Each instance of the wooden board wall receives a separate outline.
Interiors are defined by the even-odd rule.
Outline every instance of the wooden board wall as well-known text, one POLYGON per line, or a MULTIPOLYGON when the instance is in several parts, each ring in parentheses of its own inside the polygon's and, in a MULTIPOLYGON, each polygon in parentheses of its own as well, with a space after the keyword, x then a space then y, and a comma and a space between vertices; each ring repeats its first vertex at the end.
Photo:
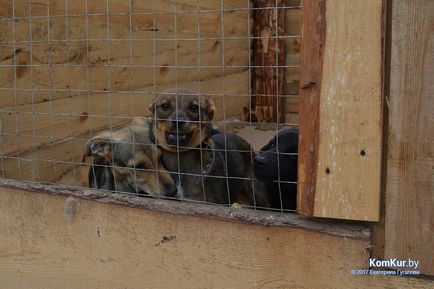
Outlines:
POLYGON ((366 268, 368 254, 366 248, 370 240, 337 236, 296 227, 271 227, 207 218, 159 212, 106 203, 109 198, 99 198, 99 202, 73 197, 1 187, 0 192, 0 255, 0 285, 2 289, 47 288, 67 289, 118 288, 274 288, 398 288, 429 288, 429 281, 421 279, 377 276, 352 276, 351 269, 366 268))
POLYGON ((414 259, 421 261, 420 270, 425 274, 434 275, 434 259, 433 248, 434 216, 433 212, 434 188, 433 177, 434 153, 434 101, 433 97, 434 85, 434 33, 433 26, 434 2, 429 0, 419 1, 393 1, 392 14, 390 92, 388 96, 389 118, 387 172, 385 218, 385 258, 414 259))
MULTIPOLYGON (((148 114, 147 106, 152 99, 154 90, 159 91, 176 86, 195 89, 207 94, 227 95, 228 107, 222 107, 222 97, 217 97, 216 101, 219 108, 215 119, 222 119, 225 109, 227 117, 241 112, 241 108, 233 103, 248 102, 249 83, 247 66, 249 57, 248 11, 240 10, 222 15, 219 2, 213 1, 201 4, 201 9, 215 12, 189 13, 197 10, 197 1, 177 1, 177 8, 172 1, 156 1, 157 5, 153 11, 151 1, 134 2, 131 11, 137 13, 148 13, 155 12, 160 14, 143 14, 125 15, 130 10, 126 1, 109 1, 109 7, 105 7, 106 2, 89 1, 87 11, 84 1, 69 1, 67 8, 64 1, 44 1, 36 3, 29 1, 16 1, 14 15, 11 1, 0 1, 0 8, 4 17, 0 23, 0 89, 0 108, 6 112, 2 113, 3 133, 2 154, 6 155, 21 148, 26 142, 20 141, 17 148, 15 134, 22 135, 51 136, 51 130, 55 131, 57 140, 86 132, 91 128, 97 129, 107 125, 98 116, 112 116, 114 124, 125 120, 120 118, 148 114), (62 117, 37 116, 35 121, 31 115, 20 114, 17 122, 15 112, 56 114, 67 115, 62 117), (72 132, 64 129, 66 117, 74 119, 72 132), (96 116, 83 119, 82 115, 96 116), (198 35, 205 40, 197 41, 198 35), (227 38, 222 45, 221 37, 227 38), (230 95, 245 95, 237 98, 230 95), (19 19, 12 20, 13 15, 19 19), (201 23, 199 31, 197 22, 201 23)), ((241 8, 248 5, 243 1, 226 1, 226 8, 241 8)), ((39 145, 47 142, 42 138, 36 138, 32 145, 39 145)))
POLYGON ((320 1, 304 1, 302 11, 302 61, 300 118, 299 197, 299 210, 305 214, 320 217, 373 221, 378 221, 379 215, 380 183, 381 179, 382 87, 381 79, 382 63, 382 0, 363 1, 329 0, 320 1))

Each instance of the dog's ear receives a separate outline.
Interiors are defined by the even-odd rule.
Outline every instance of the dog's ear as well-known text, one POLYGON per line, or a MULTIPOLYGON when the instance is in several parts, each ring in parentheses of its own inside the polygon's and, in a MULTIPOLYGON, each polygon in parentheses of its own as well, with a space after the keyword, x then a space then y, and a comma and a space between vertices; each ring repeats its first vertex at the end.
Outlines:
POLYGON ((205 100, 206 104, 206 115, 210 118, 207 120, 212 120, 214 118, 214 114, 216 110, 216 107, 214 101, 208 98, 205 100))
POLYGON ((98 137, 98 136, 91 139, 86 143, 84 152, 83 157, 83 163, 85 159, 85 158, 89 156, 93 156, 98 155, 105 158, 106 159, 110 160, 111 158, 113 139, 105 137, 98 137))
POLYGON ((272 139, 264 146, 260 149, 260 152, 263 152, 271 150, 274 146, 275 148, 276 137, 272 137, 274 138, 272 139))

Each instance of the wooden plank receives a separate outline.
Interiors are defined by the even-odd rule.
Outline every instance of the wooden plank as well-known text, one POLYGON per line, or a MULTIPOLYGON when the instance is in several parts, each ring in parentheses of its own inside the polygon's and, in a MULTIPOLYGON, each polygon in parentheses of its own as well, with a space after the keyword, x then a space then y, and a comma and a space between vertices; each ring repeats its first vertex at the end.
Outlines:
POLYGON ((302 76, 302 115, 305 114, 301 131, 301 163, 300 211, 306 214, 321 217, 371 221, 377 221, 379 217, 379 204, 381 173, 382 87, 381 81, 382 53, 382 0, 368 1, 327 0, 314 3, 315 15, 320 16, 321 22, 317 25, 316 18, 309 16, 305 27, 311 25, 317 37, 307 48, 306 55, 301 58, 305 61, 311 55, 318 66, 312 69, 311 75, 302 76))
MULTIPOLYGON (((12 97, 0 97, 0 107, 9 107, 17 105, 25 105, 45 99, 56 99, 64 97, 64 93, 60 93, 55 90, 70 91, 71 98, 88 89, 101 92, 109 90, 117 92, 132 91, 153 91, 154 79, 154 71, 152 67, 154 57, 152 40, 132 42, 132 48, 133 57, 130 59, 130 41, 110 43, 110 68, 106 67, 108 56, 108 44, 104 41, 90 41, 88 49, 85 41, 77 42, 55 43, 49 48, 57 51, 51 53, 50 62, 57 64, 49 69, 46 43, 40 44, 32 48, 33 61, 34 66, 30 66, 30 56, 28 44, 18 45, 16 57, 17 65, 16 72, 17 78, 16 82, 17 94, 12 97), (34 89, 36 94, 33 98, 27 93, 21 92, 22 89, 34 89), (37 90, 53 90, 49 96, 47 91, 43 94, 37 90), (136 66, 130 67, 130 61, 136 66)), ((207 80, 229 74, 238 73, 247 70, 248 60, 248 43, 244 44, 239 41, 226 41, 224 50, 227 67, 223 75, 220 61, 214 61, 221 59, 222 48, 218 40, 208 40, 201 43, 200 53, 197 52, 197 41, 178 41, 178 65, 186 67, 175 69, 174 41, 158 42, 156 49, 155 59, 157 67, 155 71, 155 85, 158 90, 158 86, 178 83, 181 86, 187 82, 207 80), (198 56, 205 67, 197 67, 198 62, 198 56), (206 67, 210 65, 218 66, 206 67)), ((4 49, 5 53, 2 57, 7 60, 0 63, 4 65, 0 69, 0 88, 15 89, 14 83, 13 46, 8 44, 4 49)), ((207 81, 201 85, 206 88, 207 81)))
MULTIPOLYGON (((91 135, 95 135, 108 128, 106 126, 98 129, 92 130, 92 134, 86 132, 85 134, 68 137, 62 140, 51 142, 46 139, 46 143, 40 145, 28 147, 12 155, 8 156, 3 155, 0 165, 0 176, 6 178, 39 182, 49 182, 57 184, 62 184, 75 185, 87 187, 87 173, 89 166, 82 163, 82 159, 84 150, 84 146, 91 135), (66 174, 69 178, 64 178, 66 174)), ((129 120, 123 120, 122 122, 113 124, 113 130, 129 124, 129 120)), ((22 138, 18 141, 26 142, 28 146, 32 145, 32 138, 27 139, 22 138)))
POLYGON ((434 105, 433 97, 434 85, 433 81, 434 73, 434 44, 433 21, 434 5, 433 1, 402 1, 394 2, 392 9, 392 40, 389 106, 389 125, 386 196, 385 245, 385 256, 397 258, 412 258, 420 261, 420 271, 426 274, 434 275, 433 234, 434 229, 433 200, 434 193, 433 182, 434 105))
MULTIPOLYGON (((335 236, 297 227, 270 227, 169 213, 165 213, 92 201, 74 197, 59 196, 2 187, 0 194, 0 229, 7 234, 0 235, 3 253, 0 257, 0 277, 3 289, 32 288, 150 288, 314 288, 429 288, 429 281, 421 279, 372 276, 355 277, 350 274, 350 269, 366 267, 367 254, 365 248, 369 241, 335 236), (309 242, 309 250, 300 249, 305 247, 309 242)), ((242 210, 219 208, 237 215, 242 215, 242 210)), ((249 216, 253 219, 262 213, 251 212, 249 216)), ((156 204, 163 201, 141 198, 156 204)))
POLYGON ((326 4, 325 0, 320 1, 304 1, 302 7, 302 38, 303 38, 301 50, 301 66, 302 68, 300 78, 300 124, 298 177, 298 196, 297 209, 304 214, 309 215, 313 215, 314 208, 315 186, 317 175, 317 169, 319 138, 319 100, 321 92, 321 86, 323 69, 324 45, 326 34, 326 16, 325 14, 326 4))
MULTIPOLYGON (((384 259, 385 243, 385 221, 386 199, 385 194, 386 190, 387 170, 387 160, 389 123, 389 110, 387 105, 387 101, 383 102, 383 129, 382 133, 383 137, 382 146, 382 155, 381 166, 382 173, 380 203, 380 214, 379 219, 376 223, 371 223, 372 237, 371 257, 380 259, 384 259)), ((382 71, 383 93, 383 99, 387 100, 390 90, 390 78, 391 38, 392 2, 390 1, 383 1, 383 67, 382 71)))
POLYGON ((252 43, 252 61, 253 67, 251 72, 252 78, 252 99, 251 110, 263 116, 266 122, 280 123, 284 121, 285 113, 285 98, 279 97, 287 92, 284 91, 285 85, 285 71, 286 57, 285 40, 281 37, 286 35, 285 24, 285 9, 278 9, 285 6, 285 1, 261 0, 263 1, 254 1, 253 21, 254 22, 253 35, 255 38, 252 43), (275 9, 260 9, 271 7, 275 9))
MULTIPOLYGON (((71 15, 82 14, 86 12, 86 0, 77 0, 66 3, 62 1, 50 0, 41 0, 30 2, 26 0, 15 0, 15 15, 21 17, 25 17, 30 15, 30 8, 33 16, 47 16, 48 1, 50 5, 50 15, 55 16, 63 16, 67 12, 71 15)), ((174 2, 170 0, 162 0, 158 1, 148 0, 134 1, 131 4, 131 11, 138 13, 150 13, 154 12, 161 13, 165 13, 174 12, 174 2)), ((110 0, 108 1, 89 1, 87 5, 89 13, 101 13, 110 12, 110 14, 123 13, 130 11, 128 2, 121 0, 110 0)), ((176 10, 182 12, 195 12, 198 8, 205 10, 220 9, 221 2, 215 1, 202 1, 198 2, 195 0, 176 0, 176 10)), ((225 0, 223 4, 224 9, 237 8, 247 8, 249 4, 242 0, 225 0)), ((0 15, 10 17, 12 16, 12 3, 9 1, 1 1, 2 14, 0 15)))

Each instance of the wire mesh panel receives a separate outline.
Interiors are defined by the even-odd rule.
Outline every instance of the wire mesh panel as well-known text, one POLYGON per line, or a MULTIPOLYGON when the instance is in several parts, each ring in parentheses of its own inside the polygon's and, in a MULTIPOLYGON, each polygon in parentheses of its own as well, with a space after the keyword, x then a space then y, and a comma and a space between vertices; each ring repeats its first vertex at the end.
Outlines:
POLYGON ((40 1, 14 0, 0 2, 0 54, 1 174, 3 178, 95 188, 106 191, 180 200, 281 210, 295 210, 297 172, 299 59, 300 42, 300 1, 248 1, 244 0, 206 1, 172 0, 122 1, 117 0, 97 1, 40 1))

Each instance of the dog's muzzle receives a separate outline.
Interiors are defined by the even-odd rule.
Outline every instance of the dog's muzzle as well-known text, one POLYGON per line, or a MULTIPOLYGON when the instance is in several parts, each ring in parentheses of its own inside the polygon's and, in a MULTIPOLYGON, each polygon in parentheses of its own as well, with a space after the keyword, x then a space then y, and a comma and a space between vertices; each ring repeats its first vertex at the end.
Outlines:
POLYGON ((178 146, 184 146, 188 143, 191 138, 193 134, 194 133, 185 133, 179 132, 173 131, 175 132, 166 132, 165 135, 166 141, 169 145, 178 146))

